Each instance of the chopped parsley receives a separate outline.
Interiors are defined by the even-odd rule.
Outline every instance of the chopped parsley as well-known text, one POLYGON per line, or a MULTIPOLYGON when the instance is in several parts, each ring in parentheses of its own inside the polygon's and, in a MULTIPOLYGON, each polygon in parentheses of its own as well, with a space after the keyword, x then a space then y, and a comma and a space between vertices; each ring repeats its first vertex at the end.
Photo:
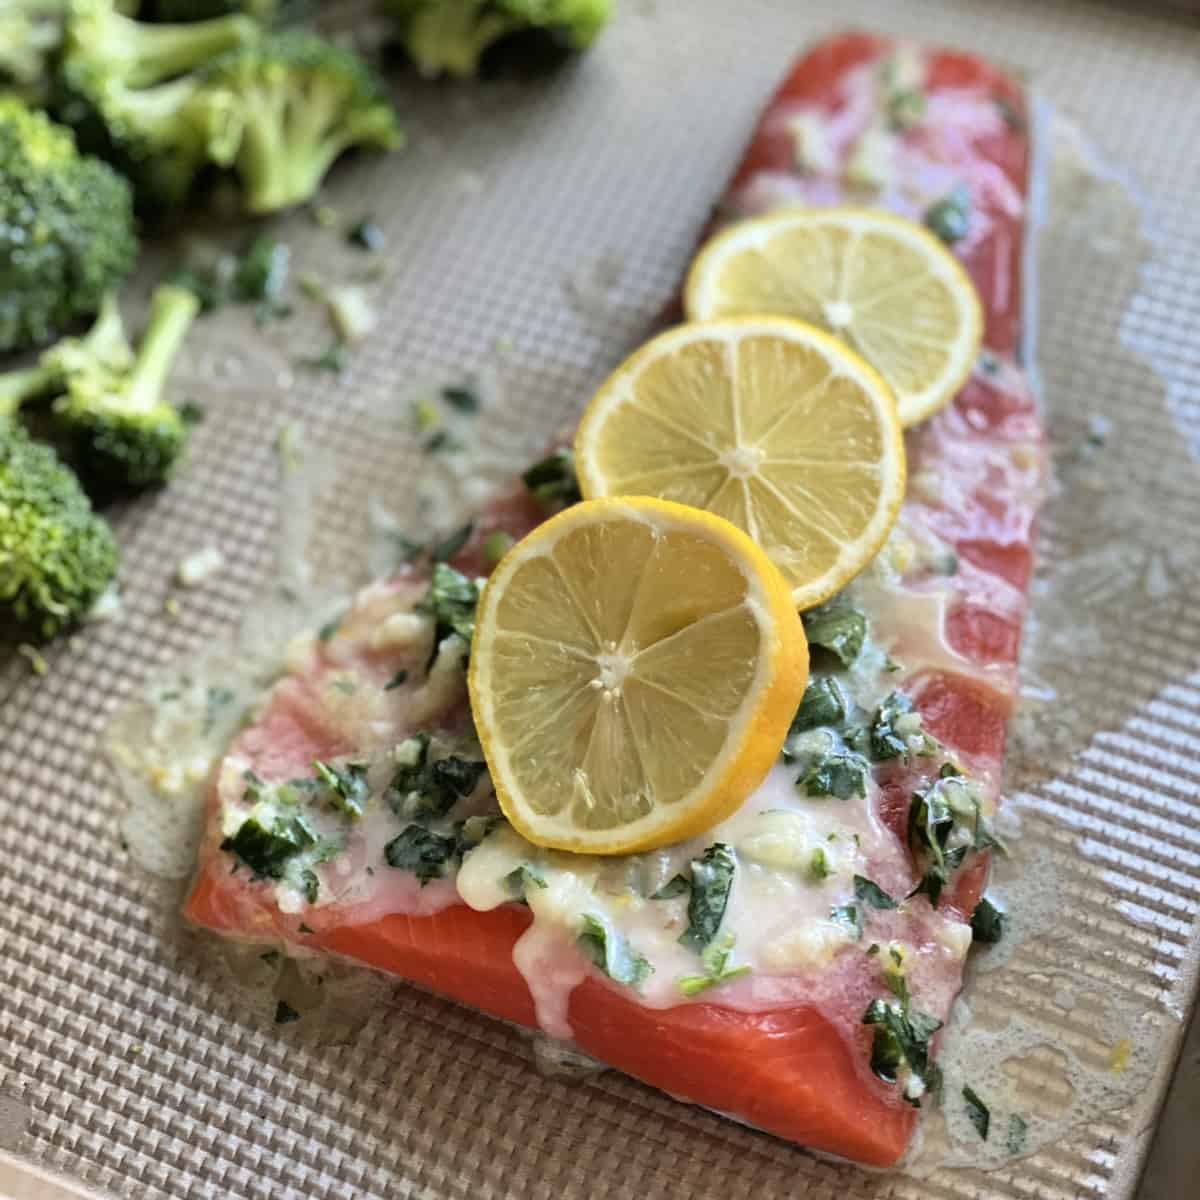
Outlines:
POLYGON ((1027 1123, 1019 1114, 1014 1113, 1010 1115, 1008 1126, 1006 1144, 1007 1149, 1010 1154, 1018 1154, 1024 1151, 1026 1143, 1027 1123))
POLYGON ((654 970, 648 960, 630 946, 626 939, 597 917, 586 913, 583 917, 583 931, 578 935, 577 943, 582 952, 602 971, 615 981, 635 988, 654 970))
POLYGON ((715 843, 706 849, 701 857, 691 861, 691 887, 688 906, 688 927, 678 940, 683 944, 700 954, 715 939, 723 919, 733 885, 736 863, 733 852, 730 847, 722 843, 715 843))
POLYGON ((954 244, 966 236, 970 228, 970 202, 966 187, 960 183, 953 188, 947 195, 926 209, 923 217, 924 223, 939 239, 948 244, 954 244))
POLYGON ((460 859, 484 841, 491 833, 505 823, 504 818, 497 814, 471 816, 454 826, 457 845, 457 854, 460 859))
POLYGON ((853 878, 854 890, 856 899, 878 910, 889 910, 898 908, 897 901, 893 898, 877 884, 868 878, 856 874, 853 878))
POLYGON ((418 733, 401 744, 397 755, 402 757, 385 795, 394 812, 406 819, 419 821, 447 815, 458 801, 472 794, 486 770, 486 763, 451 754, 431 761, 429 755, 431 739, 427 733, 418 733))
POLYGON ((294 1022, 300 1019, 300 1013, 291 1006, 285 1000, 279 1000, 277 1004, 274 1020, 276 1024, 285 1024, 294 1022))
MULTIPOLYGON (((873 761, 883 761, 899 757, 906 757, 909 753, 908 734, 902 726, 902 719, 913 713, 913 703, 909 697, 899 692, 891 692, 877 708, 867 733, 866 747, 873 761)), ((919 716, 916 723, 919 729, 919 716)))
POLYGON ((733 967, 730 963, 734 941, 733 933, 729 933, 715 941, 702 952, 701 957, 705 974, 680 977, 677 982, 680 991, 686 996, 693 996, 712 987, 749 973, 751 969, 749 965, 733 967))
POLYGON ((797 778, 796 783, 809 796, 830 796, 843 800, 856 796, 862 797, 866 795, 867 764, 858 754, 826 754, 813 763, 805 774, 797 778))
POLYGON ((329 804, 353 819, 361 817, 369 792, 366 764, 350 762, 339 768, 315 759, 313 766, 318 778, 325 787, 329 804))
POLYGON ((289 860, 295 855, 316 845, 318 836, 301 813, 272 813, 266 803, 256 806, 233 834, 224 838, 220 846, 222 850, 233 854, 253 872, 256 878, 280 879, 289 860))
POLYGON ((469 643, 474 633, 475 611, 480 592, 474 582, 443 562, 435 562, 433 569, 429 594, 419 607, 434 616, 437 626, 434 640, 435 654, 437 645, 451 633, 457 634, 469 643))
POLYGON ((503 881, 505 888, 513 898, 524 902, 529 888, 534 887, 545 889, 548 885, 542 873, 535 867, 529 864, 522 864, 507 874, 503 881))
POLYGON ((847 714, 846 699, 839 685, 833 677, 827 675, 810 678, 798 709, 790 727, 789 735, 801 733, 817 727, 841 725, 847 714))
POLYGON ((823 882, 832 872, 825 850, 818 846, 812 852, 807 870, 808 878, 814 882, 823 882))
POLYGON ((580 501, 582 497, 575 471, 573 452, 564 446, 532 466, 521 477, 526 488, 548 507, 568 506, 580 501))
POLYGON ((855 941, 861 940, 863 934, 864 922, 862 909, 857 904, 847 904, 833 907, 830 912, 830 918, 848 932, 855 941))
POLYGON ((886 111, 889 124, 893 131, 904 132, 916 126, 924 117, 926 105, 925 95, 920 90, 900 88, 891 91, 886 100, 886 111))
POLYGON ((308 904, 315 904, 319 897, 319 876, 310 868, 304 868, 300 874, 300 888, 308 904))
POLYGON ((843 602, 835 601, 803 613, 803 623, 809 645, 818 647, 832 654, 843 667, 850 667, 861 652, 867 634, 867 620, 863 613, 843 602))
POLYGON ((990 1109, 969 1086, 963 1085, 962 1094, 968 1118, 983 1142, 988 1140, 990 1125, 990 1109))
POLYGON ((936 1086, 938 1072, 929 1059, 929 1042, 942 1025, 941 1021, 912 1007, 910 998, 906 995, 903 999, 889 1000, 877 998, 870 1002, 862 1018, 863 1024, 875 1027, 870 1058, 871 1069, 877 1077, 889 1083, 897 1083, 905 1073, 904 1098, 915 1107, 920 1107, 920 1096, 925 1090, 936 1086))
POLYGON ((388 691, 394 690, 400 687, 406 683, 408 679, 409 673, 407 669, 401 669, 385 684, 383 690, 388 691))
POLYGON ((937 907, 942 891, 970 852, 992 847, 1004 852, 1005 848, 983 815, 978 795, 953 764, 945 762, 933 784, 913 793, 908 815, 907 841, 923 873, 920 882, 910 895, 927 894, 932 906, 937 907))
POLYGON ((317 632, 317 640, 322 643, 326 643, 332 639, 338 631, 343 616, 339 615, 322 625, 317 632))
POLYGON ((459 553, 470 539, 474 531, 474 521, 467 523, 444 538, 430 546, 429 553, 434 563, 444 563, 459 553))
POLYGON ((480 409, 480 397, 475 383, 471 380, 467 380, 459 384, 446 386, 441 389, 441 397, 444 402, 457 411, 466 415, 475 415, 480 409))
POLYGON ((458 853, 458 842, 456 838, 443 836, 416 824, 410 824, 395 838, 388 842, 384 849, 385 859, 389 866, 409 871, 416 875, 422 887, 432 880, 443 877, 446 873, 448 866, 458 853))
POLYGON ((651 900, 661 900, 670 899, 689 894, 691 890, 691 885, 688 879, 682 874, 677 874, 650 896, 651 900))
POLYGON ((996 907, 984 896, 976 906, 972 914, 970 922, 974 941, 983 944, 995 944, 1002 940, 1008 915, 996 907))

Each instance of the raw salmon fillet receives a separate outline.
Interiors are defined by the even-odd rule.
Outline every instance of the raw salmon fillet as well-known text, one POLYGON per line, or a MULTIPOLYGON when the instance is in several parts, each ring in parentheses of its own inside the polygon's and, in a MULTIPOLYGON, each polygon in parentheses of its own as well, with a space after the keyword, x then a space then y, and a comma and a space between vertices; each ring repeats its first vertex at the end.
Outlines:
MULTIPOLYGON (((256 876, 231 851, 223 803, 253 779, 267 782, 311 775, 314 761, 333 762, 401 743, 417 729, 469 734, 470 720, 451 645, 380 635, 382 629, 409 630, 429 587, 429 566, 409 565, 358 595, 332 636, 304 638, 290 651, 286 670, 217 767, 209 793, 209 823, 185 912, 191 922, 234 938, 332 953, 378 968, 510 1021, 567 1035, 585 1052, 651 1085, 798 1143, 876 1166, 895 1163, 908 1145, 920 1099, 871 1072, 872 1028, 862 1023, 864 1007, 880 994, 877 969, 860 951, 837 953, 827 966, 761 974, 669 1005, 651 1004, 583 959, 555 1019, 514 960, 514 948, 531 925, 531 909, 516 900, 480 912, 459 898, 452 871, 426 881, 386 863, 380 842, 364 837, 313 873, 316 902, 283 901, 273 879, 256 876)), ((904 669, 898 686, 913 700, 927 733, 995 799, 1029 577, 1042 467, 1042 428, 1017 358, 1022 332, 1020 289, 1029 150, 1025 99, 1013 81, 973 55, 906 45, 854 32, 825 40, 800 58, 765 110, 714 220, 723 221, 784 204, 877 203, 918 219, 951 194, 970 206, 969 230, 954 246, 974 280, 986 312, 985 352, 965 387, 946 409, 907 435, 910 480, 894 582, 861 600, 873 630, 904 669), (942 562, 919 549, 940 546, 942 562)), ((943 1021, 961 984, 961 954, 936 944, 962 933, 987 877, 987 851, 971 855, 948 883, 936 914, 923 896, 895 912, 870 912, 882 934, 913 946, 919 963, 912 977, 930 998, 925 1007, 943 1021)), ((928 783, 938 761, 903 755, 873 765, 868 818, 880 827, 870 875, 893 896, 909 895, 921 876, 905 841, 913 792, 928 783)), ((520 537, 547 515, 544 503, 519 482, 489 505, 451 564, 468 575, 485 572, 484 543, 496 529, 520 537)))

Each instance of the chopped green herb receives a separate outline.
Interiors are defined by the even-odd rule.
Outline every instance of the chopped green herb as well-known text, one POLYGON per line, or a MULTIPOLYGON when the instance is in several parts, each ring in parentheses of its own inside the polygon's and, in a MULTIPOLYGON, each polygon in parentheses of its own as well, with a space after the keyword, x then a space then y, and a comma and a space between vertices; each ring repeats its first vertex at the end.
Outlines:
POLYGON ((832 796, 838 799, 847 800, 854 796, 864 797, 866 793, 867 763, 857 754, 826 754, 816 761, 803 776, 799 777, 796 782, 810 796, 832 796))
POLYGON ((313 870, 307 868, 302 871, 300 876, 302 892, 308 904, 315 904, 319 896, 319 878, 313 870))
POLYGON ((869 749, 871 757, 877 762, 908 755, 908 744, 906 735, 897 731, 896 724, 899 719, 913 711, 913 705, 910 697, 898 692, 892 692, 877 708, 869 732, 869 749))
POLYGON ((434 431, 422 446, 425 453, 436 453, 454 451, 459 450, 459 446, 445 429, 434 431))
POLYGON ((569 448, 564 447, 535 464, 523 474, 522 479, 527 489, 547 506, 568 506, 582 499, 575 471, 573 453, 569 448))
POLYGON ((340 615, 323 624, 317 632, 317 640, 323 643, 330 641, 339 629, 342 617, 340 615))
POLYGON ((812 851, 807 872, 809 879, 815 882, 820 882, 828 878, 832 872, 824 848, 818 847, 812 851))
POLYGON ((285 1024, 294 1022, 300 1019, 301 1014, 294 1009, 285 1000, 278 1000, 274 1019, 276 1024, 285 1024))
POLYGON ((925 224, 939 239, 948 244, 953 244, 965 238, 970 229, 970 205, 968 193, 964 185, 959 184, 946 196, 932 205, 925 211, 923 219, 925 224))
MULTIPOLYGON (((913 1009, 909 1001, 891 1001, 875 998, 868 1006, 862 1019, 863 1024, 875 1026, 870 1063, 873 1072, 887 1083, 897 1082, 904 1067, 926 1088, 932 1085, 934 1074, 929 1058, 929 1041, 943 1024, 932 1016, 913 1009)), ((905 1099, 919 1108, 919 1093, 910 1096, 906 1090, 905 1099)))
POLYGON ((954 815, 942 796, 939 783, 929 788, 914 792, 909 810, 907 828, 907 841, 915 856, 926 864, 920 882, 910 895, 927 895, 933 907, 937 907, 941 894, 951 875, 961 864, 966 854, 966 846, 947 849, 948 840, 955 823, 954 815))
MULTIPOLYGON (((843 927, 852 937, 856 942, 862 938, 864 924, 863 913, 860 907, 855 904, 846 904, 831 908, 830 916, 833 921, 843 927)), ((872 952, 868 949, 868 954, 872 952)))
POLYGON ((597 917, 586 913, 583 917, 583 931, 578 935, 577 944, 582 951, 598 968, 615 981, 635 988, 654 970, 648 960, 629 945, 626 939, 597 917))
POLYGON ((1007 917, 1005 913, 994 906, 987 898, 983 896, 976 906, 972 914, 970 922, 974 941, 983 944, 994 944, 999 942, 1004 934, 1007 917))
POLYGON ((966 1108, 967 1116, 982 1140, 987 1141, 990 1127, 990 1110, 973 1089, 964 1085, 962 1089, 962 1095, 966 1108))
POLYGON ((957 554, 948 551, 937 556, 934 561, 934 569, 939 575, 952 576, 958 573, 960 566, 960 562, 957 554))
POLYGON ((703 951, 701 957, 704 967, 704 974, 680 977, 677 982, 680 991, 686 996, 693 996, 712 987, 749 973, 752 968, 748 965, 733 967, 729 966, 734 940, 733 934, 729 933, 715 941, 703 951))
POLYGON ((1012 1154, 1018 1154, 1024 1151, 1026 1143, 1027 1123, 1019 1114, 1013 1113, 1009 1119, 1006 1143, 1008 1152, 1012 1154))
POLYGON ((216 727, 222 710, 232 703, 235 698, 235 692, 228 688, 217 686, 211 686, 207 688, 205 702, 205 713, 202 728, 202 736, 208 736, 216 727))
POLYGON ((474 531, 474 521, 467 523, 431 546, 430 553, 432 560, 436 563, 444 563, 459 553, 470 539, 474 531))
POLYGON ((474 632, 475 610, 480 594, 475 583, 443 562, 436 562, 433 569, 429 595, 420 607, 434 616, 437 623, 434 641, 434 653, 443 638, 455 632, 469 643, 474 632))
POLYGON ((447 815, 458 801, 471 795, 486 770, 486 762, 469 760, 456 755, 449 755, 433 761, 429 759, 430 736, 425 733, 419 733, 402 744, 401 749, 409 749, 409 761, 401 762, 385 794, 392 809, 401 817, 419 821, 447 815))
POLYGON ((386 243, 386 238, 382 229, 375 221, 368 217, 364 217, 349 228, 346 234, 346 239, 348 243, 360 249, 370 252, 382 250, 386 243))
POLYGON ((513 545, 514 541, 511 535, 501 530, 495 530, 487 536, 483 544, 484 557, 489 566, 495 567, 513 545))
POLYGON ((293 856, 317 843, 317 835, 302 815, 298 813, 271 814, 255 808, 232 835, 222 841, 220 848, 234 855, 249 868, 257 878, 281 879, 286 864, 293 856))
POLYGON ((398 563, 409 563, 422 556, 426 551, 426 545, 413 540, 398 531, 388 530, 385 535, 389 543, 394 546, 396 550, 398 563))
POLYGON ((853 878, 855 896, 859 901, 863 902, 876 909, 883 910, 897 909, 898 905, 896 900, 870 879, 856 874, 853 878))
POLYGON ((346 349, 344 344, 339 340, 334 339, 324 351, 317 355, 309 357, 302 357, 296 360, 299 365, 306 369, 316 371, 325 371, 340 374, 346 369, 346 349))
POLYGON ((861 652, 867 632, 867 619, 861 612, 840 601, 835 601, 803 613, 803 622, 809 645, 818 647, 834 655, 844 668, 851 666, 861 652))
POLYGON ((449 863, 455 858, 457 851, 457 840, 452 837, 444 837, 416 824, 410 824, 395 838, 388 842, 384 849, 384 857, 389 866, 409 871, 416 875, 422 887, 430 881, 444 876, 449 863))
POLYGON ((464 855, 478 846, 495 830, 506 823, 504 818, 495 814, 470 816, 455 826, 457 856, 461 859, 464 855))
POLYGON ((341 769, 315 759, 313 766, 317 776, 327 789, 329 803, 335 808, 354 819, 361 816, 370 792, 367 778, 367 764, 348 762, 341 769))
POLYGON ((180 405, 179 410, 180 417, 186 425, 193 427, 203 423, 206 416, 206 410, 204 406, 195 400, 189 399, 180 405))
POLYGON ((529 888, 535 886, 542 889, 547 888, 547 883, 541 872, 534 866, 527 864, 523 864, 507 874, 503 880, 505 888, 515 899, 523 901, 529 888))
POLYGON ((877 943, 873 943, 867 948, 866 953, 868 957, 872 957, 877 956, 880 952, 881 946, 877 943))
POLYGON ((811 677, 788 733, 795 734, 823 726, 838 726, 844 721, 847 711, 846 701, 842 691, 835 679, 828 675, 811 677))
POLYGON ((681 874, 677 874, 649 897, 653 900, 659 900, 670 899, 689 894, 691 890, 691 885, 687 878, 681 874))
POLYGON ((278 964, 281 958, 280 950, 275 949, 271 949, 259 955, 260 960, 270 966, 274 966, 278 964))
POLYGON ((468 415, 475 415, 480 410, 480 398, 473 381, 465 381, 461 384, 444 386, 441 390, 441 396, 444 402, 459 412, 468 415))
POLYGON ((400 687, 406 683, 408 679, 409 673, 407 669, 399 669, 384 686, 383 690, 388 691, 394 690, 400 687))
POLYGON ((986 350, 980 352, 976 363, 983 374, 994 377, 999 374, 1001 366, 1000 361, 997 356, 986 350))
POLYGON ((732 850, 724 843, 715 843, 706 849, 701 857, 691 861, 691 888, 688 907, 689 925, 678 941, 700 954, 715 938, 723 919, 733 885, 736 863, 732 850))

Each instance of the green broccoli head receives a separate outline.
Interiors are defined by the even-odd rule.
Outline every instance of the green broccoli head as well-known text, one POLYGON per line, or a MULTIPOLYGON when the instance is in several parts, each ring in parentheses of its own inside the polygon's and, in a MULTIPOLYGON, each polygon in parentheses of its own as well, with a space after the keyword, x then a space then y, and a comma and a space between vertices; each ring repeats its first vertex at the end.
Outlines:
POLYGON ((392 150, 403 142, 391 102, 383 85, 360 57, 309 32, 291 31, 270 35, 259 43, 226 54, 200 72, 201 85, 209 96, 235 97, 240 138, 229 138, 227 152, 213 157, 233 169, 241 182, 247 208, 254 213, 273 212, 311 199, 335 160, 346 150, 362 144, 392 150))
POLYGON ((0 207, 0 353, 46 343, 62 329, 96 312, 105 292, 119 284, 131 270, 137 251, 130 190, 126 182, 104 163, 79 153, 71 133, 13 97, 0 97, 0 207))
POLYGON ((117 570, 118 554, 114 537, 107 523, 95 513, 73 474, 49 447, 33 441, 15 422, 0 418, 0 604, 13 619, 40 636, 50 637, 86 615, 112 580, 117 570))
POLYGON ((43 99, 47 91, 51 73, 51 60, 61 41, 62 19, 66 0, 7 0, 0 8, 0 79, 27 98, 43 99))
POLYGON ((61 393, 53 406, 56 423, 73 444, 82 474, 103 492, 119 492, 160 485, 169 478, 188 438, 188 420, 165 398, 165 384, 176 355, 200 305, 194 294, 186 289, 165 285, 154 292, 147 327, 135 354, 129 346, 115 305, 109 304, 86 339, 64 342, 42 357, 42 367, 56 376, 61 393))
POLYGON ((254 41, 262 32, 254 21, 242 14, 183 24, 150 24, 122 16, 111 0, 70 0, 57 88, 57 107, 60 117, 75 129, 83 145, 116 165, 132 181, 140 208, 155 215, 179 205, 187 196, 200 169, 240 136, 235 107, 228 97, 203 90, 192 71, 231 49, 254 41))
POLYGON ((400 40, 421 73, 427 76, 449 75, 463 78, 477 75, 483 53, 500 40, 514 35, 537 33, 570 50, 583 50, 590 44, 611 17, 611 0, 388 0, 389 7, 398 20, 400 40))

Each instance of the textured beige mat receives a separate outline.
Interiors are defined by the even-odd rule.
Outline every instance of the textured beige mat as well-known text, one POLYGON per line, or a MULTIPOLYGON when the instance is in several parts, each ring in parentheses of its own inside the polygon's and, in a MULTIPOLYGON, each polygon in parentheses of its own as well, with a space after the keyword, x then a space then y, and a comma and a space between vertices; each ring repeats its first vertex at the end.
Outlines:
MULTIPOLYGON (((578 410, 594 384, 660 310, 767 94, 797 49, 832 26, 828 8, 791 1, 623 0, 621 17, 587 60, 545 84, 467 89, 406 87, 401 97, 413 143, 406 155, 340 173, 329 198, 348 216, 373 211, 389 235, 380 329, 339 380, 294 370, 292 358, 324 344, 322 322, 309 311, 250 339, 244 312, 229 310, 206 322, 181 373, 208 410, 188 470, 165 494, 122 513, 124 614, 54 647, 45 679, 15 660, 0 671, 0 1147, 128 1197, 606 1197, 1017 1198, 1129 1197, 1194 989, 1200 895, 1200 625, 1193 599, 1200 581, 1200 212, 1200 32, 1193 19, 1093 4, 1014 0, 1001 4, 842 1, 837 20, 970 46, 1019 67, 1141 184, 1140 213, 1120 183, 1102 184, 1066 132, 1053 236, 1043 254, 1039 356, 1057 459, 1025 652, 1026 699, 1015 723, 1009 777, 1023 828, 1017 858, 1057 884, 1036 895, 1027 936, 1006 962, 981 971, 972 998, 980 1044, 1034 1028, 1005 1072, 1036 1133, 1073 1112, 1081 1118, 1024 1161, 992 1173, 944 1168, 925 1178, 876 1176, 829 1163, 608 1074, 566 1081, 539 1074, 526 1036, 416 991, 356 993, 344 1020, 272 1025, 268 1004, 237 986, 212 940, 181 930, 174 912, 183 884, 144 873, 121 847, 118 799, 94 746, 111 717, 167 662, 225 637, 275 570, 276 430, 287 417, 304 417, 311 441, 352 465, 321 508, 315 565, 326 574, 362 572, 366 496, 411 516, 423 486, 402 399, 412 380, 498 359, 506 411, 488 433, 495 457, 517 462, 578 410), (180 555, 215 542, 229 563, 202 591, 179 593, 179 617, 162 610, 180 555)), ((339 240, 300 215, 288 224, 297 266, 345 279, 354 265, 339 240)))

